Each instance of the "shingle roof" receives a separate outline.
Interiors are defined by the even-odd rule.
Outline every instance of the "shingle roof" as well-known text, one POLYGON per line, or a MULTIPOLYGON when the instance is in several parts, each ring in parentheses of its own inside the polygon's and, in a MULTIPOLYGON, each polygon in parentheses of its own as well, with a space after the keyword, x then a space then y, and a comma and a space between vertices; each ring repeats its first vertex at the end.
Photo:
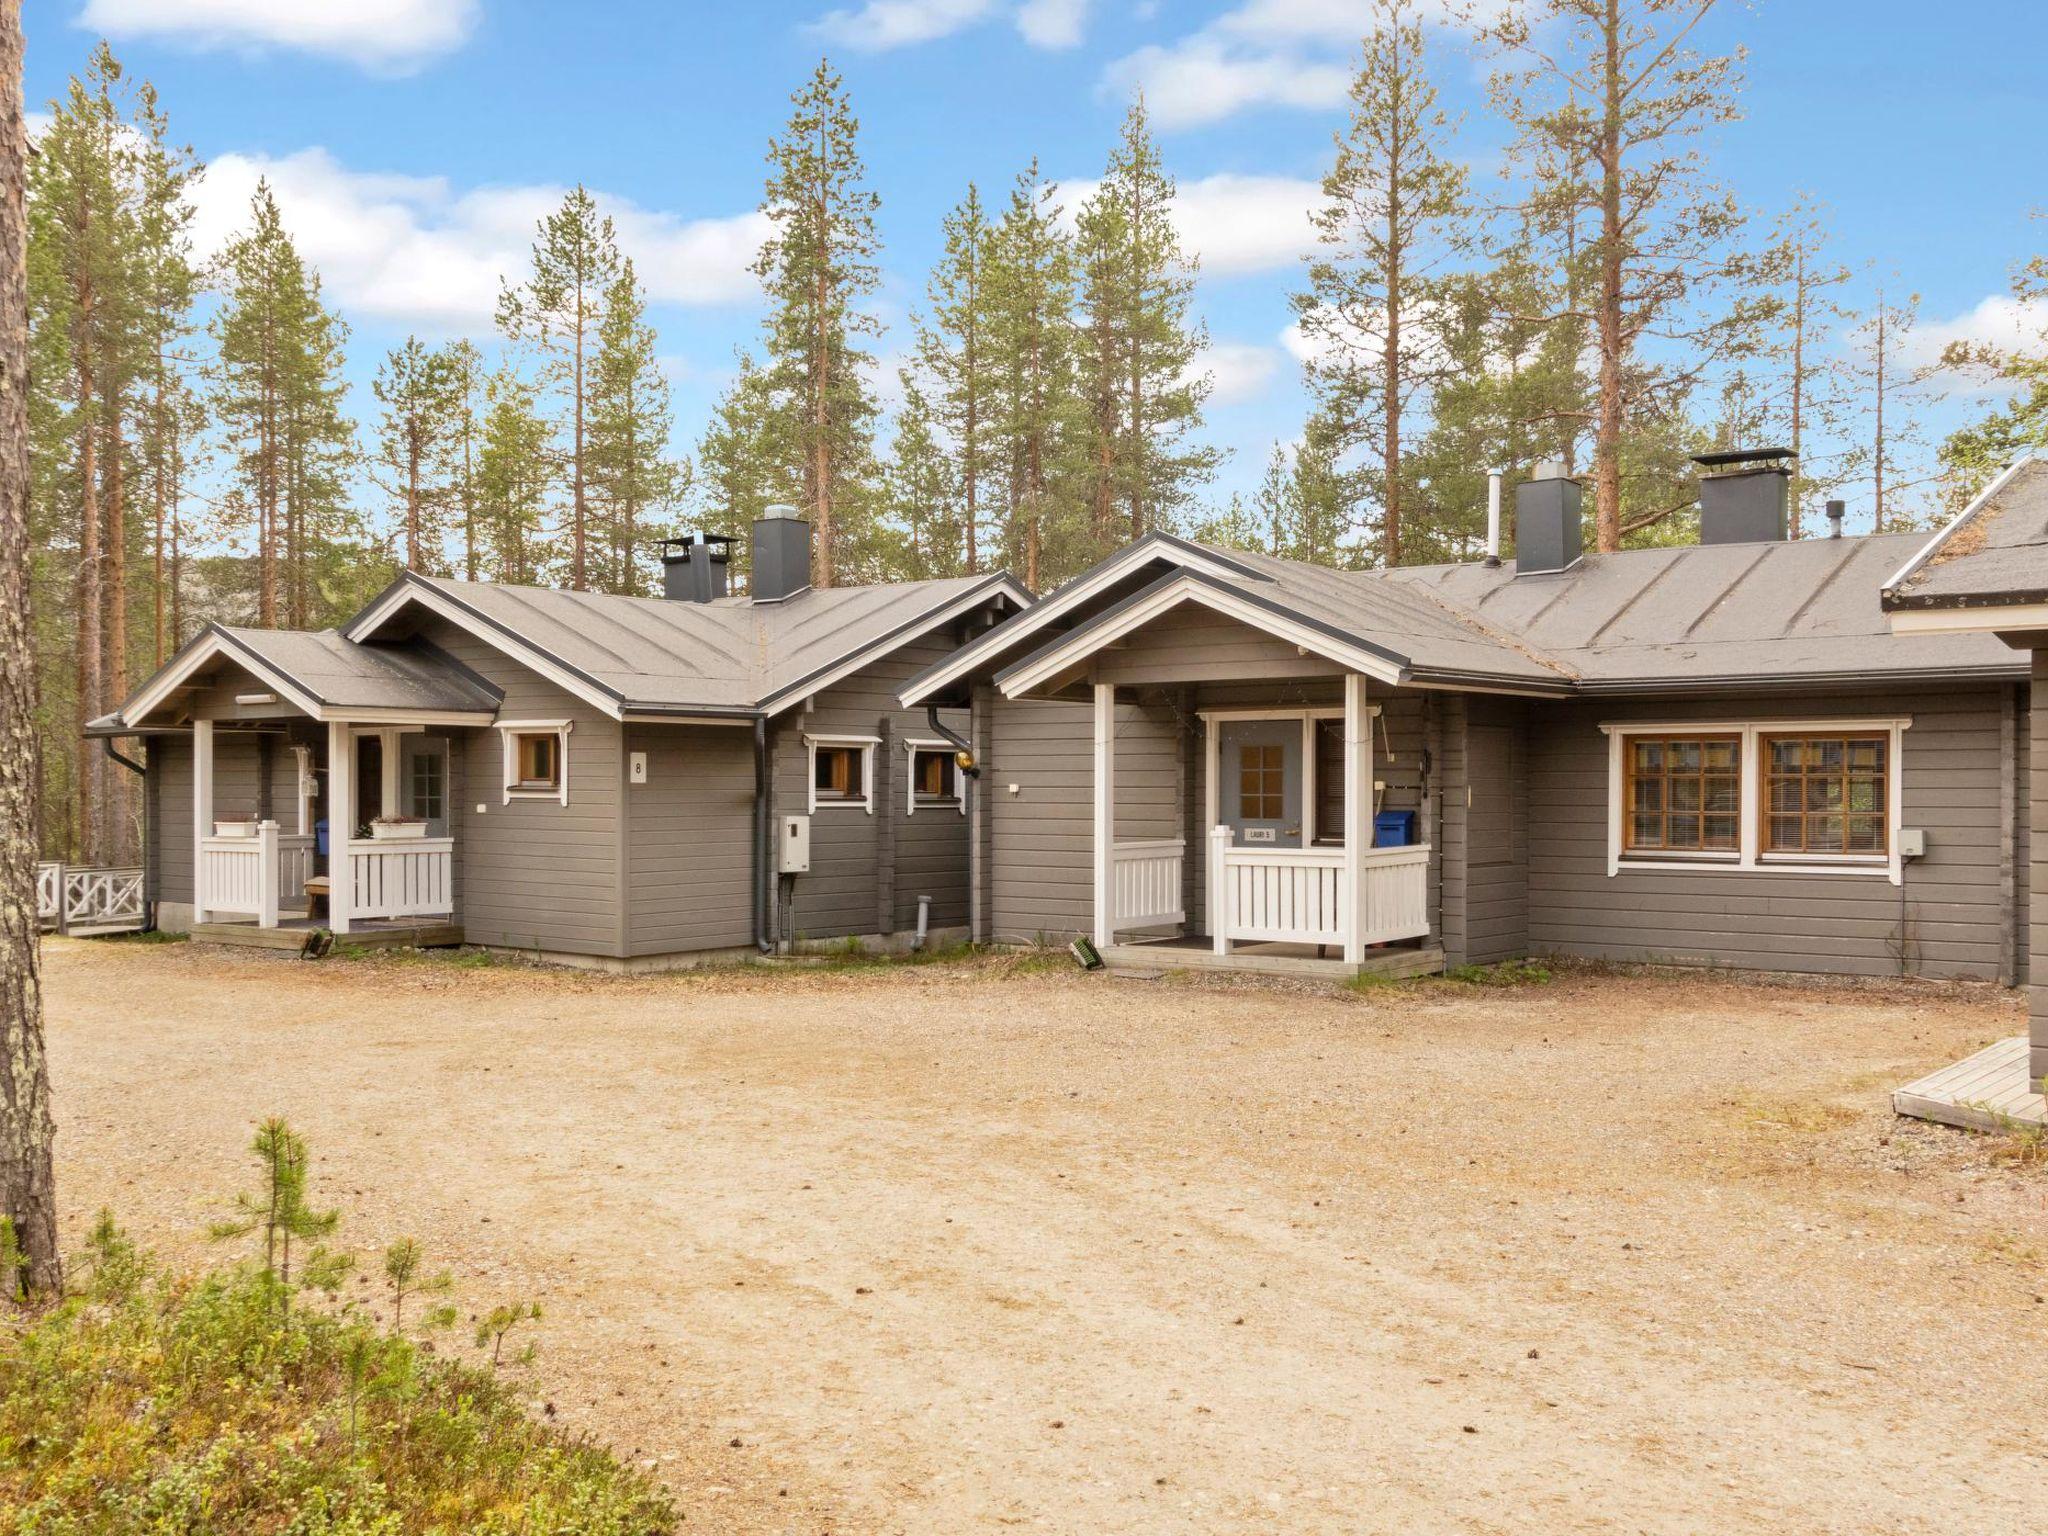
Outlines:
POLYGON ((1965 608, 2048 602, 2048 461, 2031 457, 2017 462, 1968 508, 1924 546, 1884 594, 1883 605, 1888 612, 1921 608, 1965 608))
POLYGON ((323 704, 338 709, 396 709, 430 711, 494 711, 500 695, 450 661, 414 649, 352 643, 335 630, 288 631, 218 626, 217 631, 236 645, 266 661, 323 704))

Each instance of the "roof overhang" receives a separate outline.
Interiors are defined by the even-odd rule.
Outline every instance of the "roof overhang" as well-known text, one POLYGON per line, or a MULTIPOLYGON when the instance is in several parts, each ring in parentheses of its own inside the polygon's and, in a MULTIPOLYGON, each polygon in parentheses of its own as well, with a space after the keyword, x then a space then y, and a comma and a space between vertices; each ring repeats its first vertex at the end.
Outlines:
MULTIPOLYGON (((2031 465, 2042 462, 2030 453, 2014 460, 1970 501, 1967 506, 1932 536, 1880 589, 1880 607, 1895 616, 1904 612, 1993 607, 2036 600, 2048 600, 2048 588, 2039 593, 2011 593, 1925 597, 1902 591, 1903 585, 1915 574, 1936 561, 1945 545, 1995 501, 1997 497, 2031 465)), ((1939 630, 1929 627, 1904 627, 1894 622, 1894 632, 1978 632, 2005 627, 1991 624, 1970 624, 1939 630)))
POLYGON ((253 650, 237 641, 220 626, 211 624, 188 643, 115 713, 121 724, 134 727, 202 671, 222 659, 231 662, 258 678, 284 702, 311 718, 322 718, 323 701, 298 681, 253 650))
POLYGON ((1246 591, 1207 572, 1186 568, 1166 575, 996 674, 995 685, 1012 699, 1057 680, 1103 650, 1169 612, 1191 604, 1214 611, 1357 673, 1393 686, 1410 680, 1404 659, 1246 591))
POLYGON ((898 696, 905 707, 913 707, 984 670, 996 657, 1016 648, 1020 643, 1039 633, 1146 564, 1162 559, 1182 569, 1263 582, 1270 579, 1252 567, 1166 534, 1152 533, 1122 549, 1036 602, 1027 602, 1026 609, 911 679, 898 696))

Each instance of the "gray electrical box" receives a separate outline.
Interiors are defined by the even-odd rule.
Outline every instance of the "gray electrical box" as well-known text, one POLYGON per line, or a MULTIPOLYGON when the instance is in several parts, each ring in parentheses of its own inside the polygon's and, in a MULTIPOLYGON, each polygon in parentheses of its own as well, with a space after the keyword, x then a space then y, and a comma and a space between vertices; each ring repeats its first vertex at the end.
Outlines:
POLYGON ((790 815, 782 818, 778 847, 778 871, 783 874, 802 874, 810 871, 810 817, 803 815, 790 815))

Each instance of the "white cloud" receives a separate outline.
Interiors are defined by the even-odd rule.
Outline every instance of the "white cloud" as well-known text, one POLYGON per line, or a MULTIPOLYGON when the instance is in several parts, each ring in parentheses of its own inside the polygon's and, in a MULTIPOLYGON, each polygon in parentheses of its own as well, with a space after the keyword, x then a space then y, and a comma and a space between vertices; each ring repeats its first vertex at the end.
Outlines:
MULTIPOLYGON (((1320 200, 1320 185, 1312 179, 1221 173, 1179 184, 1174 204, 1174 221, 1185 250, 1199 258, 1205 276, 1234 275, 1292 267, 1316 242, 1308 214, 1320 200)), ((1095 190, 1095 181, 1062 182, 1063 219, 1071 226, 1083 201, 1095 190)))
MULTIPOLYGON (((2048 342, 2048 303, 2025 304, 2008 292, 1990 295, 1969 310, 1947 319, 1922 322, 1910 335, 1906 361, 1919 368, 1934 368, 1948 344, 1957 342, 1989 346, 2004 351, 2039 353, 2048 342)), ((1931 382, 1943 393, 1967 394, 2000 393, 2004 389, 1997 381, 1975 376, 1968 372, 1943 370, 1931 375, 1931 382)))
MULTIPOLYGON (((216 157, 194 191, 194 241, 202 255, 212 255, 247 226, 249 202, 259 178, 269 179, 287 229, 304 257, 320 272, 330 298, 347 310, 430 328, 489 325, 503 277, 517 277, 525 268, 536 222, 559 205, 565 188, 535 185, 457 191, 443 178, 354 171, 317 146, 280 158, 231 153, 216 157)), ((756 291, 747 267, 770 227, 760 213, 694 221, 599 194, 600 205, 615 221, 620 243, 655 301, 686 305, 710 305, 745 300, 756 291)))
POLYGON ((948 37, 999 14, 1009 14, 1019 34, 1034 47, 1049 49, 1071 48, 1080 42, 1091 0, 1023 0, 1013 8, 1003 0, 863 0, 859 6, 832 10, 811 24, 810 30, 837 44, 867 52, 878 52, 925 43, 948 37))
POLYGON ((1104 84, 1116 95, 1127 96, 1141 89, 1152 117, 1164 129, 1184 128, 1221 120, 1249 108, 1261 106, 1319 109, 1340 105, 1348 89, 1351 74, 1343 64, 1286 53, 1250 53, 1222 40, 1198 34, 1170 47, 1148 46, 1110 65, 1104 84))
MULTIPOLYGON (((1168 46, 1150 45, 1112 63, 1104 74, 1104 87, 1119 96, 1143 89, 1147 104, 1161 126, 1170 129, 1212 123, 1257 106, 1317 110, 1340 106, 1347 94, 1360 41, 1376 24, 1378 11, 1372 0, 1248 0, 1168 46)), ((1424 23, 1442 27, 1459 26, 1466 14, 1483 21, 1503 8, 1499 0, 1477 0, 1469 8, 1455 0, 1423 0, 1414 13, 1424 23)))
POLYGON ((200 48, 278 48, 338 56, 377 72, 403 72, 460 46, 472 32, 480 12, 479 0, 88 0, 77 24, 113 37, 152 37, 184 42, 200 48))
POLYGON ((1188 370, 1188 376, 1198 377, 1206 373, 1214 384, 1208 402, 1217 405, 1229 405, 1256 398, 1264 393, 1278 372, 1282 361, 1282 354, 1273 347, 1256 343, 1215 343, 1196 357, 1188 370))
POLYGON ((1078 46, 1082 40, 1091 0, 1025 0, 1016 13, 1015 23, 1019 32, 1029 44, 1042 49, 1063 49, 1078 46))

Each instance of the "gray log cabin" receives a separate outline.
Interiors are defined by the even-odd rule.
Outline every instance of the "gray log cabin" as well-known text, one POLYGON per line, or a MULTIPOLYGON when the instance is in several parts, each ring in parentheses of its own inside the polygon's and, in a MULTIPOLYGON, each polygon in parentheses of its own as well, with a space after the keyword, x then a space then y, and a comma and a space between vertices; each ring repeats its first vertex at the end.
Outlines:
MULTIPOLYGON (((1557 472, 1515 488, 1517 560, 1344 572, 1150 535, 941 660, 906 686, 903 705, 968 708, 981 775, 973 809, 975 935, 1000 942, 1088 935, 1112 962, 1406 972, 1543 955, 1803 971, 2024 980, 2028 972, 2030 681, 2028 662, 1988 633, 1893 632, 1879 595, 1924 536, 1842 537, 1837 505, 1832 537, 1787 541, 1784 456, 1754 454, 1704 460, 1698 546, 1582 554, 1580 487, 1557 472)), ((2048 465, 2005 480, 1998 495, 2040 494, 2048 465)))
POLYGON ((813 590, 808 523, 779 510, 752 528, 750 593, 726 594, 727 539, 701 539, 668 549, 664 598, 625 598, 404 575, 342 629, 312 633, 207 627, 91 734, 144 741, 146 890, 159 926, 232 941, 297 944, 316 922, 359 942, 465 942, 598 967, 636 969, 829 938, 900 943, 924 914, 933 932, 964 932, 969 919, 966 778, 955 761, 966 716, 897 704, 903 682, 1030 601, 1007 575, 813 590))

